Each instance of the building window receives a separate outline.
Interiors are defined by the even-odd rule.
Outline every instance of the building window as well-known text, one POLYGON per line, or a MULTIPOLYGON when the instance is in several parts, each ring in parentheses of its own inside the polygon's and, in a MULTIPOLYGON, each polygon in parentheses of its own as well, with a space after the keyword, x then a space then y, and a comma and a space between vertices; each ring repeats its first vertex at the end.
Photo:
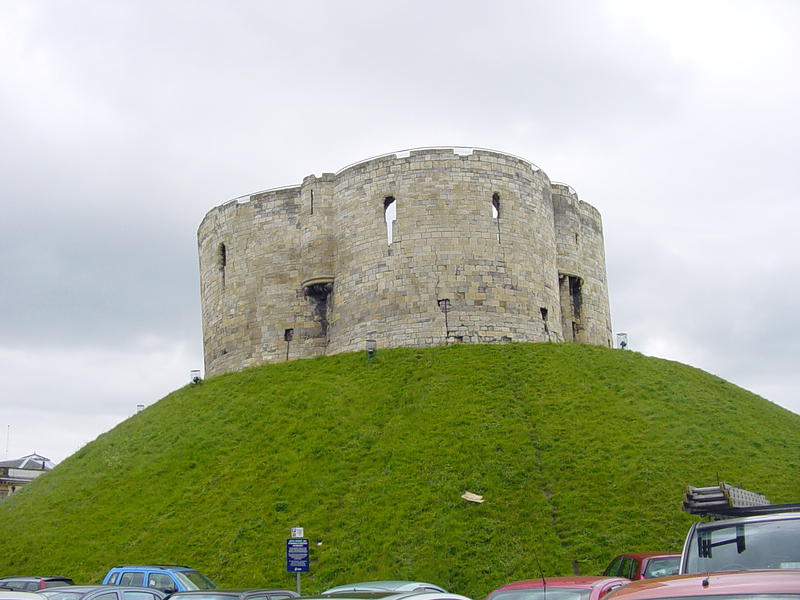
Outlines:
POLYGON ((392 196, 387 196, 384 200, 384 218, 386 225, 387 244, 390 245, 393 243, 393 235, 394 223, 396 220, 396 207, 395 198, 392 196))
POLYGON ((224 270, 227 262, 227 254, 226 247, 224 243, 220 243, 218 247, 218 265, 220 270, 224 270))
POLYGON ((218 247, 217 254, 217 258, 218 266, 221 276, 221 280, 223 288, 225 285, 225 272, 227 261, 227 251, 225 243, 220 243, 218 247))
POLYGON ((494 192, 492 196, 491 207, 492 205, 492 216, 493 220, 496 225, 497 229, 497 242, 500 243, 500 196, 498 192, 494 192))

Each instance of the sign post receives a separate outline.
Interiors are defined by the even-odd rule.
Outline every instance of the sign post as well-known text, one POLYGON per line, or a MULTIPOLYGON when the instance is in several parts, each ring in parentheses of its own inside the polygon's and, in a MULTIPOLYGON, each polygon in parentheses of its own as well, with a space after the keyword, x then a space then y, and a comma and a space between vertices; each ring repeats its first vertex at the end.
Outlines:
POLYGON ((293 527, 291 530, 291 538, 286 540, 286 568, 288 572, 296 574, 296 590, 299 595, 301 592, 300 573, 309 571, 309 548, 308 539, 303 537, 304 532, 302 527, 293 527))

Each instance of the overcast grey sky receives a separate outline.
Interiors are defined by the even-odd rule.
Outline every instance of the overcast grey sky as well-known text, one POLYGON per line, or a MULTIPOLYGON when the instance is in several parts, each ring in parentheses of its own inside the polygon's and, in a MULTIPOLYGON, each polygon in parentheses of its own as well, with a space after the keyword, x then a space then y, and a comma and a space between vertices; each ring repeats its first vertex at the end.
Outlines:
POLYGON ((1 457, 16 457, 36 451, 58 462, 110 427, 188 381, 190 369, 203 367, 195 230, 209 208, 247 192, 291 184, 377 154, 421 146, 452 145, 492 148, 521 156, 540 166, 553 180, 567 182, 603 214, 614 332, 627 331, 632 349, 707 370, 800 413, 797 312, 800 208, 796 200, 800 129, 800 3, 793 1, 535 1, 277 2, 242 0, 1 0, 0 5, 0 399, 1 457))

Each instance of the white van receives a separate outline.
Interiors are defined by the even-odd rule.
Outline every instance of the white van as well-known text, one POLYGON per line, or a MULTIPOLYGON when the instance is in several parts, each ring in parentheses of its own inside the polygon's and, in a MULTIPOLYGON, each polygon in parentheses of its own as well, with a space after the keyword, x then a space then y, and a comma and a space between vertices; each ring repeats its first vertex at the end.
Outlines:
MULTIPOLYGON (((760 569, 800 569, 800 509, 796 512, 780 512, 715 521, 694 523, 690 529, 683 547, 680 570, 682 574, 760 569)), ((767 512, 770 507, 759 507, 760 512, 767 512)))

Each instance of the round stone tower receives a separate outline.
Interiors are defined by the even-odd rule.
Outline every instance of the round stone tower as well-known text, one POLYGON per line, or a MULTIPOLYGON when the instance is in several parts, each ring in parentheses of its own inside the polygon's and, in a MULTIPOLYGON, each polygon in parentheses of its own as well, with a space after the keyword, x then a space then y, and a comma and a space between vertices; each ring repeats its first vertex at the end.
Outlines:
POLYGON ((395 153, 359 162, 332 174, 306 177, 301 185, 261 192, 225 203, 208 212, 198 230, 206 376, 262 363, 364 349, 367 340, 374 340, 378 347, 429 346, 451 343, 493 343, 517 341, 571 341, 612 346, 601 219, 599 213, 565 185, 551 182, 544 172, 523 159, 496 151, 458 148, 431 148, 395 153))

